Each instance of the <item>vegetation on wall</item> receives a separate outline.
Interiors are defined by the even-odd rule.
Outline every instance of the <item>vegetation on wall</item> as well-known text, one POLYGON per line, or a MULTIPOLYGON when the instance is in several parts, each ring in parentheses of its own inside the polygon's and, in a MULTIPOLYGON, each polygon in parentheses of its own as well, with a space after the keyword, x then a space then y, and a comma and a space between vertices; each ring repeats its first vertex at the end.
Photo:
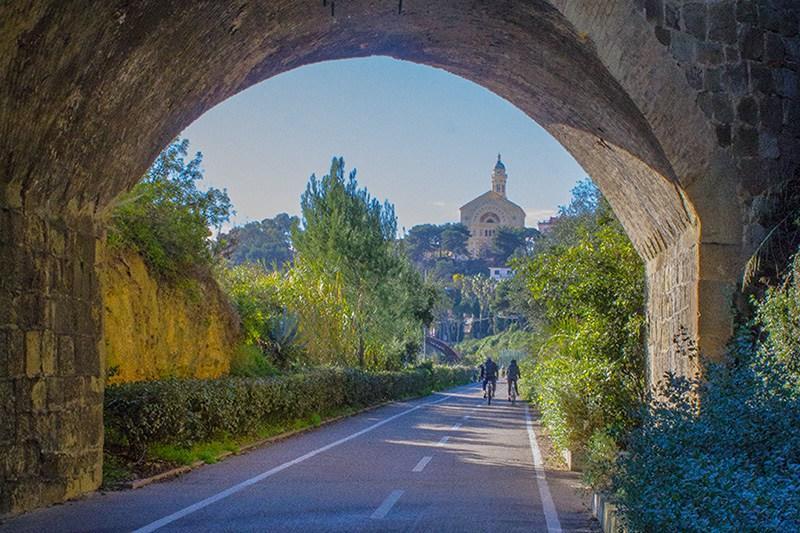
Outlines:
POLYGON ((211 228, 219 229, 229 218, 232 212, 231 203, 225 191, 212 188, 202 191, 196 185, 203 177, 202 156, 199 152, 190 160, 186 160, 190 143, 187 139, 177 139, 162 152, 142 179, 130 192, 120 197, 110 214, 108 229, 109 246, 137 252, 142 256, 152 271, 169 280, 174 281, 208 269, 214 260, 214 243, 211 239, 211 228))

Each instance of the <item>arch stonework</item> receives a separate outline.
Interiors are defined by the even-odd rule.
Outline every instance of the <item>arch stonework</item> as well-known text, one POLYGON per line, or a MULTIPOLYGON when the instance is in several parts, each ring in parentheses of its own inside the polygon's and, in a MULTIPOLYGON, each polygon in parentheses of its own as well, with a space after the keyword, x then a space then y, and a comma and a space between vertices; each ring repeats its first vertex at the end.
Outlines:
POLYGON ((11 0, 0 4, 0 342, 0 513, 19 511, 62 500, 96 488, 101 481, 103 368, 95 244, 103 235, 103 217, 114 197, 134 184, 164 145, 207 109, 255 83, 304 64, 339 58, 384 55, 437 67, 476 82, 512 102, 556 137, 601 187, 647 265, 649 378, 654 381, 664 371, 690 372, 692 366, 672 349, 672 337, 684 326, 707 355, 718 356, 731 332, 731 307, 744 259, 765 231, 760 222, 769 206, 768 191, 782 180, 796 178, 799 163, 798 6, 782 0, 740 1, 619 0, 606 2, 567 0, 403 2, 401 12, 395 0, 353 0, 335 5, 311 0, 268 0, 189 3, 172 0, 145 0, 130 3, 11 0))

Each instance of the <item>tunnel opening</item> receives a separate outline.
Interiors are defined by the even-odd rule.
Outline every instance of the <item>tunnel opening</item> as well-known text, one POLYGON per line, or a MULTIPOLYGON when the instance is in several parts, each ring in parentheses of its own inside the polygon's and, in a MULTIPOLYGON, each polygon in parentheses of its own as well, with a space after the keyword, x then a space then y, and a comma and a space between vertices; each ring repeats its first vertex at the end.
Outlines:
POLYGON ((0 69, 13 73, 3 91, 1 158, 7 163, 0 182, 3 274, 0 297, 10 311, 3 319, 13 375, 0 381, 24 408, 11 410, 14 429, 1 445, 14 460, 0 474, 6 490, 0 508, 25 509, 75 496, 99 486, 102 448, 102 358, 95 248, 106 212, 118 195, 134 185, 164 145, 210 108, 254 84, 303 65, 334 59, 386 56, 438 68, 472 81, 509 101, 555 137, 599 185, 646 264, 648 287, 648 377, 652 382, 666 371, 692 372, 692 364, 675 351, 672 340, 683 326, 707 353, 718 356, 732 328, 729 302, 741 269, 742 223, 733 181, 720 178, 730 174, 731 158, 721 153, 714 128, 704 117, 683 67, 660 42, 649 19, 629 1, 605 8, 580 2, 506 2, 487 5, 403 5, 361 0, 337 7, 335 14, 318 4, 297 1, 187 7, 174 2, 97 7, 89 21, 81 8, 45 3, 27 11, 5 6, 2 18, 11 21, 0 69), (37 458, 49 455, 69 458, 43 482, 35 475, 37 458), (20 416, 38 428, 26 437, 16 427, 20 416), (50 389, 68 398, 48 401, 50 389), (637 50, 623 60, 623 49, 637 50))

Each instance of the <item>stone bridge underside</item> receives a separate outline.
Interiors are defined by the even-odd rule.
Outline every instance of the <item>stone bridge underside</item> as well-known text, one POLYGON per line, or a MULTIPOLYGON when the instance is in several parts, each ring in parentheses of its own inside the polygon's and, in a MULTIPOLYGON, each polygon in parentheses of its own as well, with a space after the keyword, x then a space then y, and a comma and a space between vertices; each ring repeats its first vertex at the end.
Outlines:
POLYGON ((103 217, 116 196, 133 185, 164 146, 204 111, 251 85, 301 65, 338 58, 384 55, 437 67, 476 82, 512 102, 556 137, 591 175, 608 198, 648 266, 649 378, 655 381, 665 370, 690 371, 692 365, 673 350, 672 338, 684 326, 708 355, 717 356, 731 331, 731 309, 744 259, 766 231, 759 223, 769 208, 768 192, 782 180, 796 177, 798 162, 798 54, 798 6, 792 0, 605 0, 443 0, 434 2, 418 0, 236 0, 213 2, 158 0, 89 2, 10 0, 0 6, 0 513, 19 511, 62 500, 96 488, 101 481, 103 364, 95 244, 103 235, 103 217))

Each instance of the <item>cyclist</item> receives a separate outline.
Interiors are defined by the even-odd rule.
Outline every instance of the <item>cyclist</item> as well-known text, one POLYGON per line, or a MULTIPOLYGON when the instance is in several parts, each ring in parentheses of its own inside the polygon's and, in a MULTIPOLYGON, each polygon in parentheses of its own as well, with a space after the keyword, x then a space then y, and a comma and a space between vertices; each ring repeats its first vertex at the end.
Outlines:
POLYGON ((487 385, 490 381, 492 384, 493 390, 496 390, 496 384, 498 372, 498 367, 489 355, 484 364, 483 383, 484 397, 485 399, 487 394, 486 389, 487 385))
POLYGON ((519 396, 518 386, 517 385, 518 380, 521 375, 516 359, 512 359, 507 370, 508 396, 508 400, 511 401, 511 397, 512 387, 513 386, 517 396, 519 396))

